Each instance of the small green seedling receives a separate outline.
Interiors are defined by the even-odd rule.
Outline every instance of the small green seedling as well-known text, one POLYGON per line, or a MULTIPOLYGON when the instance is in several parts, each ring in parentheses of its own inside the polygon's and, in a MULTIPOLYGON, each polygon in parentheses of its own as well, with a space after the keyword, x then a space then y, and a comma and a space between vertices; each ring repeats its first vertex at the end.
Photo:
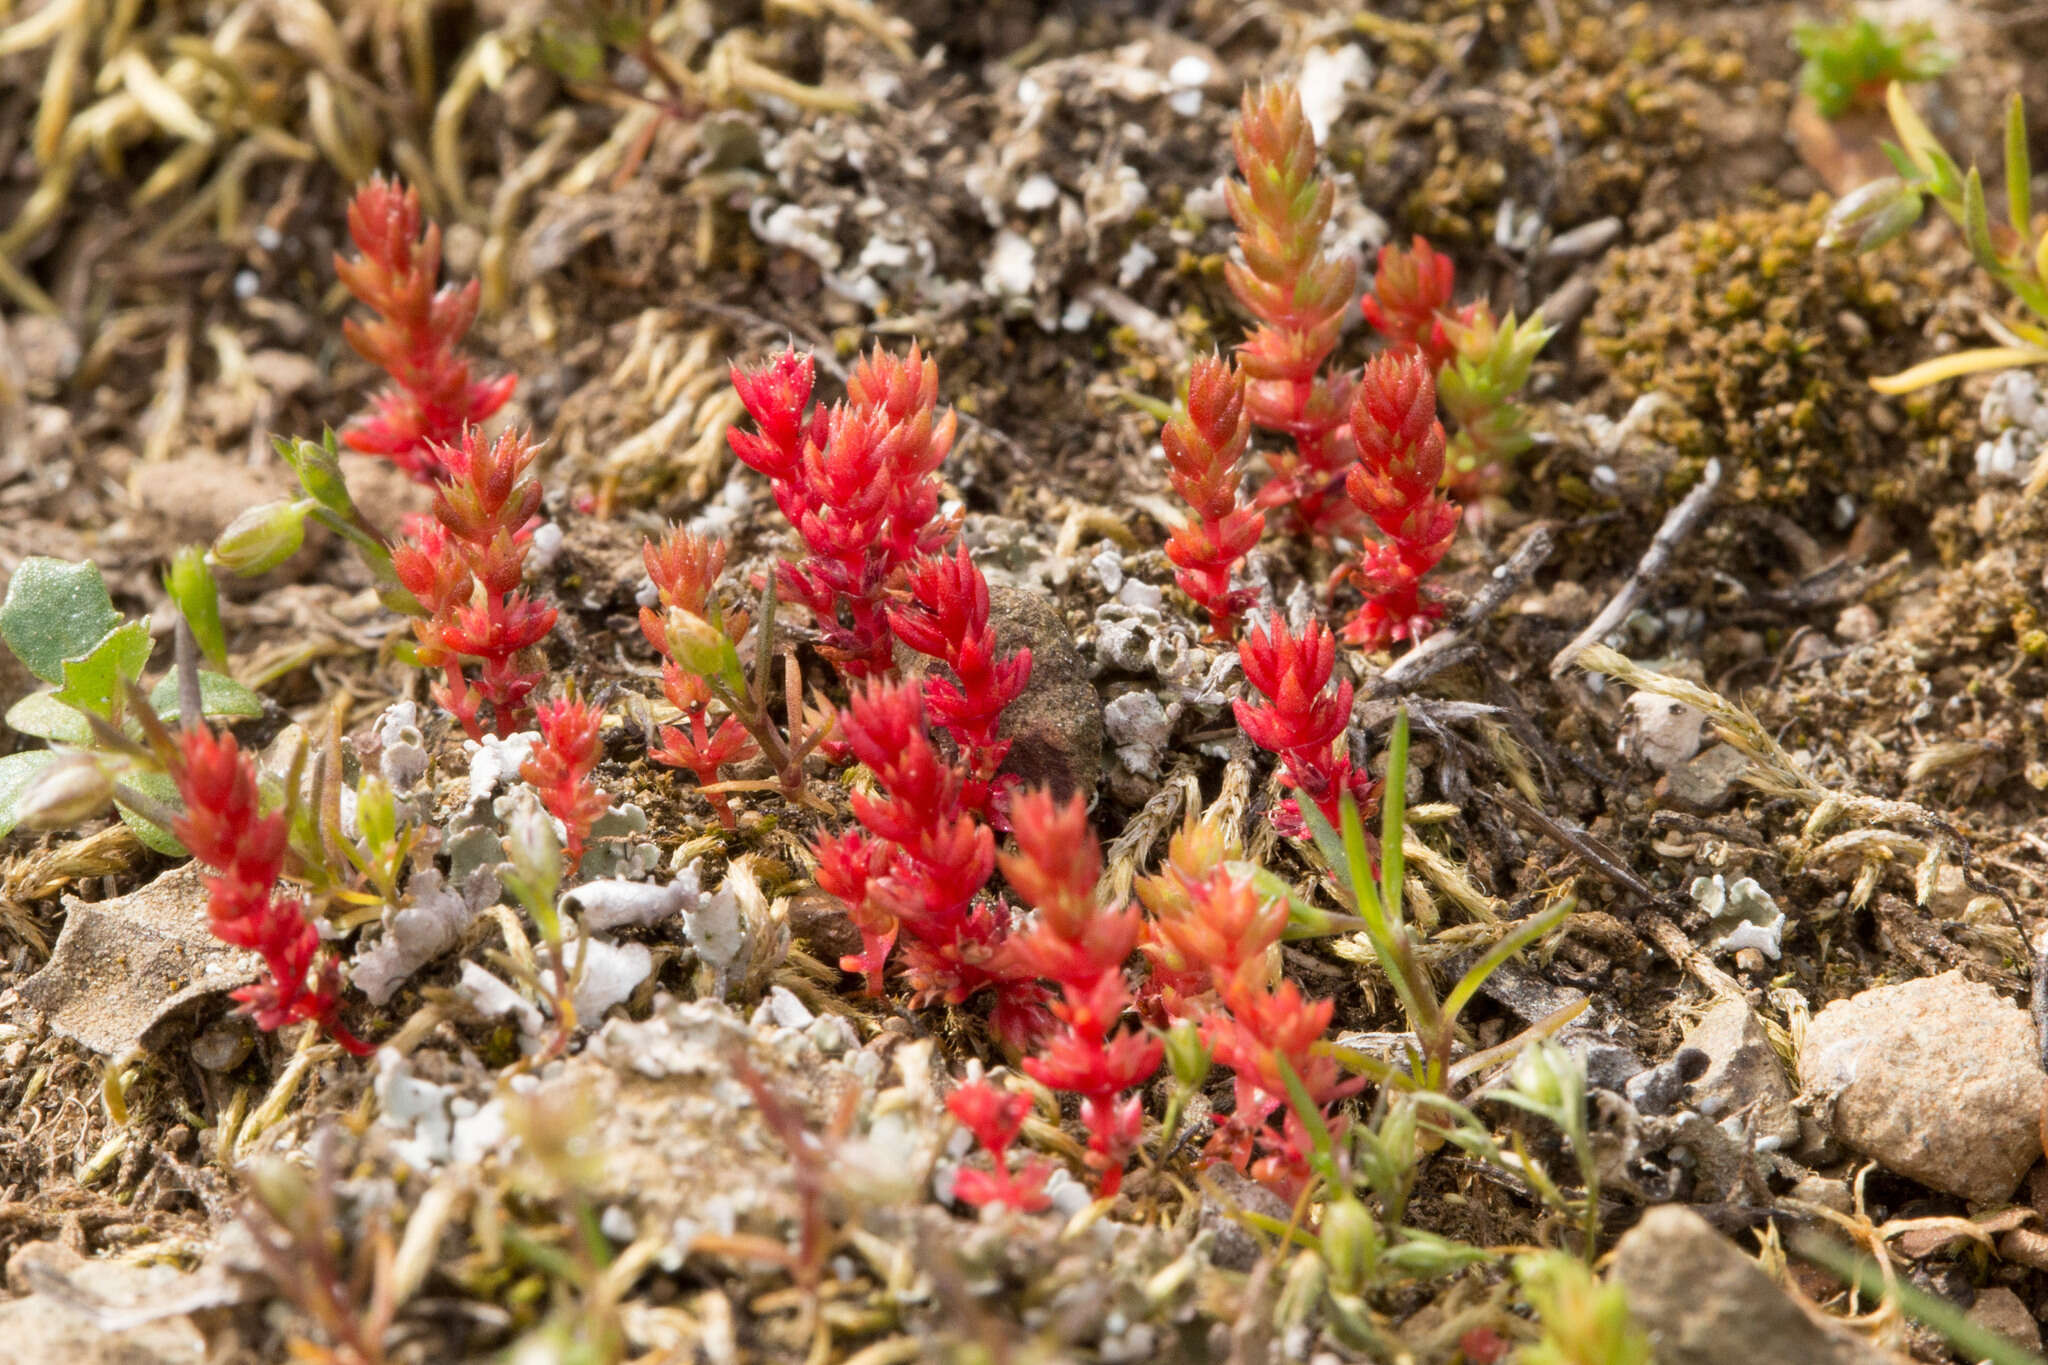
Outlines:
POLYGON ((1940 76, 1954 65, 1955 55, 1935 44, 1933 29, 1923 21, 1889 27, 1864 16, 1837 23, 1802 23, 1794 29, 1793 44, 1805 59, 1800 74, 1801 88, 1828 120, 1880 106, 1892 82, 1923 82, 1940 76))
MULTIPOLYGON (((1476 996, 1488 977, 1518 952, 1557 926, 1576 905, 1570 897, 1525 920, 1472 964, 1448 994, 1440 998, 1416 952, 1417 944, 1403 917, 1405 790, 1409 736, 1406 709, 1397 714, 1388 749, 1377 866, 1356 805, 1347 797, 1341 809, 1342 832, 1333 829, 1308 802, 1301 811, 1337 879, 1339 891, 1371 945, 1421 1046, 1402 1084, 1446 1093, 1450 1086, 1458 1015, 1476 996)), ((1347 1052, 1346 1065, 1370 1062, 1347 1052)), ((1391 1079, 1362 1065, 1377 1080, 1391 1079)))
MULTIPOLYGON (((29 750, 0 758, 0 837, 11 831, 27 812, 45 823, 63 823, 89 800, 111 791, 121 816, 148 847, 173 856, 184 852, 166 829, 142 815, 92 763, 64 762, 64 751, 99 751, 93 719, 139 736, 129 697, 147 667, 154 645, 148 618, 126 621, 116 609, 97 565, 38 556, 25 559, 16 569, 0 608, 0 638, 33 675, 51 686, 22 698, 6 711, 5 723, 16 731, 59 747, 29 750)), ((220 673, 199 673, 201 712, 212 719, 260 716, 263 701, 252 691, 220 673)), ((158 805, 175 806, 176 790, 162 773, 138 770, 122 774, 120 781, 158 805)), ((147 693, 147 706, 162 721, 175 724, 181 711, 177 678, 169 674, 147 693)), ((219 639, 217 610, 213 617, 214 641, 219 639)))
POLYGON ((1899 142, 1884 147, 1899 175, 1875 181, 1840 199, 1830 212, 1820 246, 1865 252, 1893 240, 1917 223, 1926 200, 1933 199, 1961 229, 1977 264, 2013 294, 2034 320, 1985 318, 1985 325, 2003 345, 1952 352, 1869 383, 1881 393, 1899 395, 1960 376, 2048 363, 2048 234, 2036 234, 2033 224, 2030 162, 2023 102, 2017 92, 2009 98, 2005 128, 2006 222, 1993 223, 1981 174, 1974 165, 1964 174, 1895 82, 1887 93, 1887 105, 1899 142))

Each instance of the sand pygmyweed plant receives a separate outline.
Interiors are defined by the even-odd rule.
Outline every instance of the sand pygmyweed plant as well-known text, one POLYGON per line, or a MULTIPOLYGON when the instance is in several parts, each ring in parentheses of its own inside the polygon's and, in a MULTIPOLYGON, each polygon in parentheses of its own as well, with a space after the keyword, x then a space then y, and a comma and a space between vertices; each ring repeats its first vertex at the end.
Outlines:
POLYGON ((1825 118, 1832 119, 1881 106, 1888 86, 1895 82, 1922 82, 1934 79, 1954 65, 1955 55, 1937 45, 1932 27, 1922 21, 1889 26, 1865 15, 1833 23, 1804 22, 1794 27, 1793 44, 1803 58, 1799 84, 1825 118))
POLYGON ((1900 174, 1873 182, 1841 198, 1830 212, 1821 246, 1865 252, 1886 244, 1912 227, 1930 198, 1960 227, 1976 263, 2008 290, 2032 318, 1985 319, 1986 326, 2004 345, 1953 352, 1870 382, 1881 394, 1904 394, 1944 380, 1972 374, 2048 363, 2048 233, 2037 233, 2033 223, 2030 162, 2023 102, 2017 91, 2008 100, 2004 134, 2006 223, 1992 222, 1982 177, 1974 164, 1965 174, 1913 106, 1897 82, 1886 91, 1887 107, 1899 141, 1884 148, 1900 174))

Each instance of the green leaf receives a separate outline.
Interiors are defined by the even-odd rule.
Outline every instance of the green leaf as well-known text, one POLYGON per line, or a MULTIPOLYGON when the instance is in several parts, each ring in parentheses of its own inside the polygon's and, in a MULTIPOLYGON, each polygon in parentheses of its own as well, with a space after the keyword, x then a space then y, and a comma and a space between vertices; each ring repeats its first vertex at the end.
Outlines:
POLYGON ((1881 143, 1881 148, 1901 178, 1914 183, 1920 183, 1924 178, 1924 172, 1905 149, 1893 142, 1886 141, 1881 143))
POLYGON ((56 760, 57 756, 52 750, 42 749, 0 756, 0 839, 13 830, 18 820, 17 807, 19 799, 34 777, 56 760))
POLYGON ((1391 926, 1400 926, 1405 870, 1405 792, 1409 743, 1409 726, 1406 708, 1397 710, 1387 757, 1387 769, 1382 796, 1381 867, 1381 900, 1386 921, 1391 926))
MULTIPOLYGON (((263 715, 264 704, 260 695, 230 678, 208 671, 201 671, 199 675, 202 712, 206 717, 248 718, 263 715)), ((167 725, 181 721, 177 679, 174 673, 160 681, 150 693, 150 706, 167 725)))
POLYGON ((1548 933, 1565 919, 1577 907, 1576 897, 1568 897, 1549 909, 1529 917, 1496 944, 1466 971, 1440 1007, 1446 1018, 1454 1019, 1479 991, 1491 974, 1523 948, 1548 933))
POLYGON ((2017 91, 2011 95, 2007 108, 2005 147, 2005 166, 2007 185, 2009 220, 2023 245, 2031 239, 2031 171, 2022 97, 2017 91))
POLYGON ((327 441, 319 444, 303 439, 276 438, 273 446, 293 469, 306 495, 323 506, 353 520, 355 508, 345 484, 329 432, 327 441))
MULTIPOLYGON (((117 798, 117 809, 120 816, 145 846, 159 853, 175 857, 188 856, 188 850, 167 830, 132 810, 117 798)), ((183 809, 176 783, 166 774, 158 772, 132 771, 122 779, 124 784, 174 810, 183 809)))
POLYGON ((146 619, 123 624, 108 634, 84 657, 67 660, 63 666, 63 686, 54 693, 55 699, 78 710, 110 718, 125 684, 138 680, 154 646, 146 619))
POLYGON ((63 662, 84 656, 121 623, 98 567, 89 561, 76 564, 50 557, 34 556, 23 560, 16 568, 0 611, 0 637, 36 677, 51 683, 63 682, 63 662))
POLYGON ((189 545, 178 550, 164 576, 164 587, 192 632, 195 642, 207 660, 223 670, 226 666, 226 640, 220 612, 217 586, 203 546, 189 545))
POLYGON ((92 744, 92 729, 81 712, 56 700, 52 691, 39 691, 24 697, 7 711, 4 722, 17 732, 57 743, 88 747, 92 744))
POLYGON ((1997 252, 1989 233, 1987 204, 1981 176, 1977 168, 1973 166, 1966 175, 1963 188, 1963 227, 1966 239, 1978 263, 1987 269, 1996 270, 2000 264, 1997 252))

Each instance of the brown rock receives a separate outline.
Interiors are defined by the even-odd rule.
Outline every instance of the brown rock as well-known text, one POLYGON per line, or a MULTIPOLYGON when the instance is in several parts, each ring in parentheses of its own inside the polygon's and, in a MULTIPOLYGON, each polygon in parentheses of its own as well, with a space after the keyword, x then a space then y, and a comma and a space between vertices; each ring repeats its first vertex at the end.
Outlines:
POLYGON ((2042 1152, 2038 1124, 2047 1079, 2042 1072, 2029 1016, 1988 987, 1954 973, 1873 990, 1829 1005, 1810 1022, 1799 1059, 1800 1080, 1835 1134, 1845 1145, 1933 1188, 1979 1202, 2006 1201, 2042 1152))
POLYGON ((189 1314, 238 1302, 241 1296, 224 1274, 207 1267, 189 1275, 167 1265, 146 1266, 88 1261, 57 1242, 40 1242, 23 1245, 7 1262, 7 1286, 25 1296, 0 1305, 0 1359, 66 1365, 197 1365, 208 1358, 207 1341, 189 1314))
POLYGON ((1635 1321, 1650 1335, 1659 1365, 1888 1365, 1888 1356, 1847 1332, 1818 1323, 1786 1295, 1751 1260, 1692 1211, 1670 1205, 1652 1208, 1614 1249, 1613 1277, 1623 1290, 1635 1321))
POLYGON ((837 966, 843 957, 858 954, 862 946, 860 934, 847 913, 846 906, 834 896, 818 892, 801 894, 791 898, 787 909, 789 929, 793 940, 814 958, 830 966, 837 966))
POLYGON ((2042 1345, 2040 1326, 2035 1315, 2017 1293, 2008 1287, 1996 1286, 1982 1291, 1967 1314, 1968 1320, 2010 1342, 2021 1350, 2038 1353, 2042 1345))
POLYGON ((1013 743, 1002 771, 1015 774, 1026 786, 1047 786, 1060 796, 1076 792, 1091 798, 1100 772, 1104 734, 1103 705, 1063 620, 1045 594, 1007 586, 990 587, 990 615, 1000 655, 1027 646, 1033 653, 1031 678, 1024 692, 1005 712, 999 734, 1013 743))

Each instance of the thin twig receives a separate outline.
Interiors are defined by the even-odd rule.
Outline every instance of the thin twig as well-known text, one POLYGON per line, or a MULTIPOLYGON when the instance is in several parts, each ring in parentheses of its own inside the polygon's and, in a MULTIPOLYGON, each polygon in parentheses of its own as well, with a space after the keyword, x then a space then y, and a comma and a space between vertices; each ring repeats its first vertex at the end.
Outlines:
POLYGON ((1519 820, 1533 826, 1577 856, 1602 876, 1654 905, 1667 905, 1669 900, 1646 882, 1617 855, 1589 833, 1553 816, 1503 788, 1488 793, 1492 799, 1519 820))
POLYGON ((1592 622, 1553 658, 1549 672, 1553 679, 1562 677, 1583 652, 1621 624, 1651 586, 1666 570, 1677 548, 1688 538, 1712 503, 1723 473, 1720 460, 1710 459, 1697 486, 1668 513, 1636 569, 1592 622))
POLYGON ((1370 686, 1362 700, 1388 698, 1410 689, 1454 663, 1453 655, 1467 633, 1486 619, 1531 578, 1555 550, 1555 537, 1548 526, 1538 525, 1529 533, 1508 561, 1495 569, 1490 580, 1473 598, 1452 626, 1433 635, 1387 668, 1370 686))

